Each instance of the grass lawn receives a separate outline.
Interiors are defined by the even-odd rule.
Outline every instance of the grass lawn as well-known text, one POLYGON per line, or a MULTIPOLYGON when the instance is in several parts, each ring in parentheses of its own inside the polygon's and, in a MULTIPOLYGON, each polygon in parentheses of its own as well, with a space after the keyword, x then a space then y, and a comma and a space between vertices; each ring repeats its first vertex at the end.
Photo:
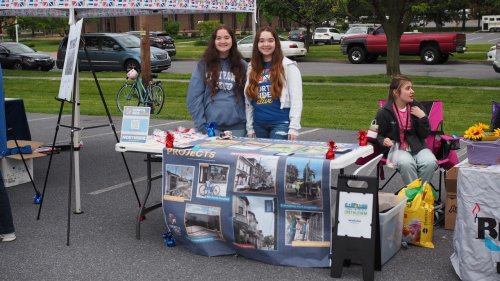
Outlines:
MULTIPOLYGON (((387 98, 388 79, 382 75, 372 75, 370 76, 336 77, 304 77, 304 87, 302 126, 307 127, 318 127, 355 130, 367 129, 377 110, 377 100, 387 98), (335 86, 323 84, 327 82, 336 83, 335 86), (307 82, 320 83, 312 85, 307 82)), ((500 99, 498 94, 499 88, 498 81, 487 80, 439 78, 413 76, 417 100, 433 100, 438 99, 444 102, 445 131, 450 134, 455 133, 461 135, 471 125, 478 122, 489 123, 491 118, 491 101, 500 99), (489 89, 476 89, 471 87, 493 87, 489 89), (431 87, 434 85, 443 85, 449 88, 431 87)), ((5 96, 23 98, 28 112, 57 113, 60 103, 54 99, 58 94, 60 73, 52 72, 18 71, 4 70, 4 83, 5 96), (44 79, 40 77, 54 77, 54 80, 44 79)), ((186 94, 189 78, 189 74, 179 74, 161 73, 159 80, 180 79, 180 81, 164 81, 163 85, 166 91, 166 99, 165 106, 160 115, 151 118, 186 120, 191 119, 185 104, 186 94)), ((81 105, 81 113, 91 115, 105 115, 94 81, 80 80, 81 105)), ((107 102, 113 115, 121 115, 116 108, 116 93, 125 80, 124 73, 103 72, 96 75, 100 78, 118 78, 114 80, 99 80, 100 84, 107 102)), ((79 75, 83 78, 90 78, 92 74, 84 72, 79 75)), ((69 114, 70 104, 65 107, 65 112, 69 114)))

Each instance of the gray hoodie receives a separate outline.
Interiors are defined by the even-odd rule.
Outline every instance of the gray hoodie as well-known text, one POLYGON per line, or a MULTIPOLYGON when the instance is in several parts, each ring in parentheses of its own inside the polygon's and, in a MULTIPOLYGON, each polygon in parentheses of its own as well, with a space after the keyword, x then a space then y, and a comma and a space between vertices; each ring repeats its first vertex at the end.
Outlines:
MULTIPOLYGON (((216 129, 221 131, 228 130, 240 130, 245 129, 246 125, 245 106, 245 99, 243 95, 243 88, 237 93, 235 78, 233 74, 230 70, 230 60, 221 58, 220 63, 221 67, 217 93, 211 97, 211 87, 205 83, 206 69, 206 64, 203 60, 199 62, 192 74, 188 90, 186 103, 195 125, 198 132, 206 133, 205 124, 209 122, 216 122, 216 129)), ((247 70, 247 63, 242 60, 243 70, 247 70)))

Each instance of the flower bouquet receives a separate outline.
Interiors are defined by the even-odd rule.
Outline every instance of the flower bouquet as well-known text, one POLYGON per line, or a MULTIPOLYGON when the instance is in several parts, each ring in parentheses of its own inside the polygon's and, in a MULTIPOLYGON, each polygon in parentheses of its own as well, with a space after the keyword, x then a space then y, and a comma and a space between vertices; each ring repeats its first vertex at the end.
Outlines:
POLYGON ((493 141, 499 138, 500 138, 500 128, 498 128, 491 132, 487 130, 489 130, 490 126, 483 123, 478 123, 471 126, 465 131, 464 138, 467 139, 475 141, 493 141))
POLYGON ((467 144, 467 152, 469 163, 473 164, 490 165, 500 164, 500 129, 498 128, 492 132, 486 131, 490 128, 487 124, 479 123, 468 128, 465 132, 463 141, 467 144))

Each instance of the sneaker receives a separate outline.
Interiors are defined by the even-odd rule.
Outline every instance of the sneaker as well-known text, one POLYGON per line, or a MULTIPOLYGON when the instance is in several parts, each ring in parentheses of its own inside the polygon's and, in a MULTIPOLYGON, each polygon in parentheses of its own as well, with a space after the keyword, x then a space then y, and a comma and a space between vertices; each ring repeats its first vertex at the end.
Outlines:
POLYGON ((16 236, 14 232, 12 233, 4 234, 0 234, 0 241, 3 242, 7 242, 14 241, 16 238, 16 236))

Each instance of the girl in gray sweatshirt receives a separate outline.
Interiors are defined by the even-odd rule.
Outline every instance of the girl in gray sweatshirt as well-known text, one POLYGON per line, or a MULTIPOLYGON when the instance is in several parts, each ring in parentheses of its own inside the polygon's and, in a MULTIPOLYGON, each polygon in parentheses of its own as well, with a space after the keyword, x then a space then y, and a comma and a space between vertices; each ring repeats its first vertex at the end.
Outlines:
POLYGON ((216 123, 216 135, 226 130, 231 131, 233 136, 246 136, 246 130, 245 102, 244 91, 244 86, 246 82, 246 75, 247 63, 243 60, 241 55, 237 49, 236 38, 233 32, 225 26, 221 26, 215 30, 210 39, 209 45, 204 54, 202 59, 197 65, 193 72, 188 89, 186 104, 194 122, 196 128, 198 132, 207 133, 206 125, 211 122, 216 123))

